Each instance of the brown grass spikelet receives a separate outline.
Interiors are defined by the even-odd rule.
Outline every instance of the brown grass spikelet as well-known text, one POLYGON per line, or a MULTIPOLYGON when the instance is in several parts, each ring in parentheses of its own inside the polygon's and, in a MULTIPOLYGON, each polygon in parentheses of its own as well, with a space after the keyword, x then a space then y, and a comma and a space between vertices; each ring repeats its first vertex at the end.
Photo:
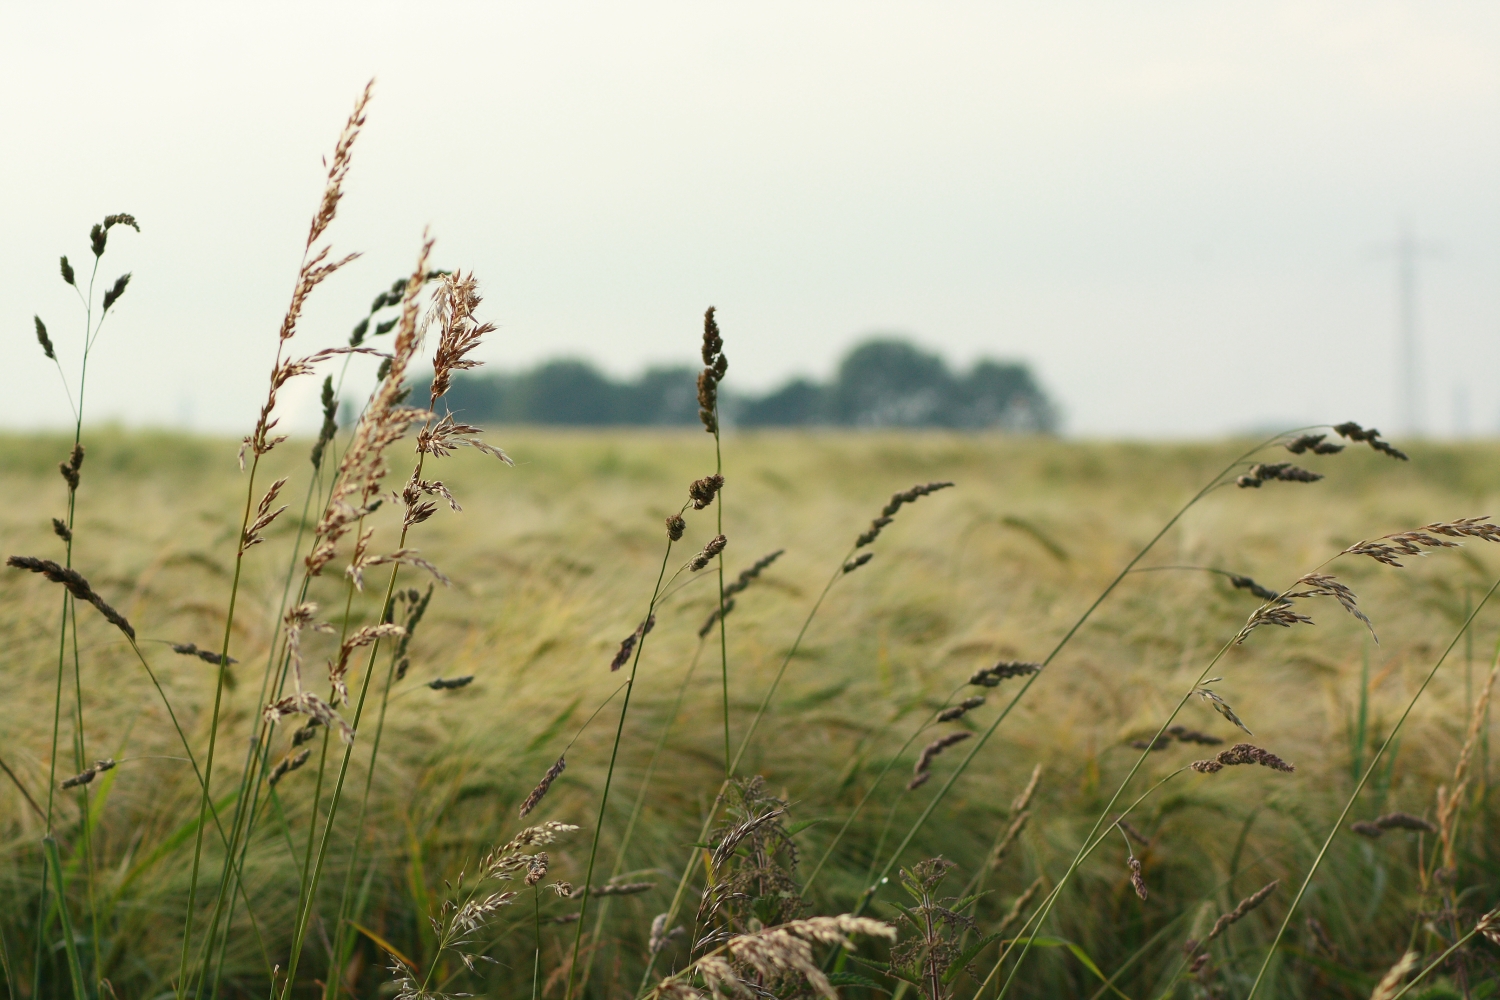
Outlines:
POLYGON ((779 982, 790 976, 802 976, 818 994, 830 1000, 837 1000, 837 992, 814 958, 813 945, 819 945, 854 950, 849 937, 856 934, 895 940, 895 928, 881 921, 846 914, 797 920, 734 937, 727 942, 726 949, 733 959, 755 970, 764 982, 779 982))
POLYGON ((460 271, 441 277, 430 313, 440 329, 439 342, 433 360, 434 373, 431 385, 429 408, 449 390, 453 372, 477 368, 481 363, 467 357, 495 327, 492 323, 478 321, 475 315, 483 299, 478 293, 478 284, 472 272, 466 275, 460 271))
POLYGON ((1236 644, 1242 644, 1256 628, 1268 624, 1289 628, 1297 624, 1313 624, 1313 618, 1294 611, 1290 601, 1279 600, 1266 603, 1253 612, 1234 640, 1236 644))
POLYGON ((80 482, 80 470, 85 454, 85 450, 82 444, 75 444, 71 450, 68 459, 64 462, 59 464, 59 472, 68 484, 70 492, 76 492, 80 482))
POLYGON ((59 266, 60 274, 65 283, 71 286, 76 286, 76 277, 74 269, 68 260, 67 255, 60 256, 59 266))
POLYGON ((1136 750, 1162 751, 1170 747, 1173 741, 1169 736, 1162 735, 1150 740, 1142 739, 1131 740, 1128 745, 1136 750))
POLYGON ((872 521, 870 528, 856 538, 855 548, 863 547, 872 543, 886 526, 890 524, 901 507, 929 494, 954 486, 952 481, 935 481, 924 484, 917 484, 907 490, 894 493, 877 518, 872 521))
POLYGON ((1245 473, 1236 478, 1235 483, 1239 488, 1259 488, 1263 483, 1271 481, 1299 482, 1308 483, 1321 480, 1324 476, 1299 467, 1289 462, 1278 463, 1256 463, 1245 473))
POLYGON ((95 593, 85 578, 75 570, 66 568, 51 560, 22 556, 11 556, 6 559, 9 566, 41 574, 51 581, 62 584, 76 599, 93 605, 105 619, 118 628, 134 643, 136 637, 134 629, 127 619, 95 593))
POLYGON ((1235 589, 1242 589, 1250 591, 1253 595, 1260 598, 1264 601, 1275 601, 1280 598, 1280 594, 1261 585, 1248 576, 1230 574, 1228 578, 1235 589))
POLYGON ((727 537, 720 533, 710 540, 699 554, 695 556, 689 565, 690 571, 695 572, 703 569, 716 557, 722 552, 727 544, 727 537))
POLYGON ((932 761, 950 747, 971 737, 973 733, 966 731, 959 731, 936 738, 923 748, 914 766, 912 779, 908 783, 908 790, 913 790, 929 780, 932 761))
POLYGON ((711 505, 715 497, 724 485, 724 477, 716 473, 694 481, 690 484, 688 492, 694 510, 702 510, 711 505))
POLYGON ((970 685, 986 687, 996 687, 1005 679, 1038 673, 1043 667, 1040 663, 1020 661, 1001 661, 990 667, 981 669, 973 674, 968 681, 970 685))
POLYGON ((1129 876, 1132 887, 1139 898, 1143 901, 1148 900, 1148 892, 1142 872, 1142 862, 1137 858, 1132 856, 1128 860, 1129 876))
POLYGON ((348 692, 345 680, 351 655, 355 649, 371 645, 385 638, 403 636, 407 630, 403 626, 392 623, 382 623, 375 625, 363 626, 345 638, 341 644, 337 660, 329 662, 329 679, 334 692, 333 705, 348 702, 348 692))
POLYGON ((697 388, 700 417, 706 432, 715 434, 719 431, 717 407, 717 388, 727 371, 727 359, 722 352, 724 342, 715 318, 715 308, 711 306, 705 312, 701 356, 705 367, 698 375, 697 388))
POLYGON ((1239 921, 1262 904, 1279 887, 1279 880, 1274 880, 1253 894, 1241 900, 1234 909, 1220 916, 1213 926, 1203 943, 1205 945, 1213 941, 1230 926, 1239 921))
POLYGON ((132 277, 130 272, 118 277, 110 289, 106 290, 103 296, 102 308, 105 313, 122 297, 132 277))
POLYGON ((1181 742, 1205 745, 1219 745, 1223 743, 1223 739, 1179 725, 1173 725, 1167 729, 1166 733, 1181 742))
POLYGON ((736 602, 731 598, 726 600, 722 608, 714 607, 697 633, 700 638, 705 638, 722 615, 726 615, 733 611, 736 602))
POLYGON ((1288 451, 1294 454, 1302 454, 1306 452, 1323 455, 1341 452, 1345 446, 1341 444, 1325 441, 1327 433, 1320 434, 1303 434, 1290 440, 1283 442, 1283 447, 1288 451))
POLYGON ((1353 590, 1330 574, 1311 573, 1299 578, 1294 587, 1306 588, 1301 590, 1294 590, 1286 595, 1288 599, 1300 599, 1314 597, 1332 597, 1350 614, 1366 625, 1378 643, 1371 620, 1358 608, 1356 595, 1353 590))
POLYGON ((68 778, 61 782, 61 788, 67 789, 88 784, 100 773, 111 770, 117 766, 116 761, 110 758, 96 760, 92 766, 79 773, 68 778))
POLYGON ((1474 538, 1491 542, 1500 542, 1500 526, 1489 522, 1489 515, 1460 519, 1453 522, 1436 522, 1411 531, 1401 532, 1366 541, 1359 542, 1345 549, 1341 554, 1367 555, 1383 564, 1397 568, 1404 566, 1397 557, 1416 555, 1425 555, 1424 548, 1443 548, 1458 547, 1460 543, 1445 540, 1449 538, 1474 538))
POLYGON ((222 657, 219 653, 197 647, 195 643, 170 644, 172 651, 180 655, 193 656, 213 665, 232 665, 238 663, 236 659, 229 657, 222 657))
POLYGON ((987 699, 982 695, 976 695, 966 699, 957 705, 944 710, 939 713, 936 722, 951 722, 963 717, 970 711, 983 705, 987 699))
POLYGON ((523 818, 533 811, 545 796, 556 778, 562 774, 566 767, 565 756, 560 756, 554 764, 550 767, 536 787, 529 794, 519 808, 519 816, 523 818))
POLYGON ((545 876, 549 866, 549 855, 545 852, 539 852, 533 859, 524 880, 527 887, 535 887, 545 876))
POLYGON ((843 564, 842 571, 844 574, 848 574, 870 562, 875 554, 871 552, 867 552, 861 554, 854 558, 849 560, 843 564))
POLYGON ((1250 744, 1240 743, 1222 751, 1213 758, 1194 762, 1189 767, 1201 773, 1214 773, 1226 766, 1256 764, 1283 772, 1290 773, 1295 771, 1295 766, 1268 751, 1250 744))
POLYGON ((268 785, 273 787, 287 774, 303 766, 310 757, 311 748, 305 748, 295 753, 289 753, 281 759, 268 777, 267 781, 268 785))
POLYGON ((1420 957, 1419 951, 1411 950, 1405 953, 1377 984, 1370 996, 1370 1000, 1392 1000, 1398 993, 1405 978, 1418 964, 1420 957))
POLYGON ((1381 439, 1380 432, 1374 428, 1363 429, 1357 422, 1349 421, 1333 427, 1334 432, 1351 441, 1368 443, 1374 450, 1388 455, 1397 460, 1408 461, 1409 457, 1403 452, 1381 439))
POLYGON ((354 739, 354 730, 342 719, 328 702, 311 692, 299 692, 280 699, 267 705, 263 711, 263 715, 267 723, 274 724, 283 717, 294 714, 307 715, 317 720, 321 725, 338 729, 341 739, 347 744, 352 744, 354 739))
POLYGON ((1371 839, 1377 839, 1383 836, 1384 830, 1376 824, 1370 821, 1357 821, 1351 824, 1350 829, 1354 832, 1371 839))
POLYGON ((1412 814, 1397 811, 1385 814, 1376 818, 1372 824, 1381 830, 1402 829, 1417 832, 1438 833, 1438 826, 1430 821, 1412 814))
POLYGON ((655 618, 654 613, 622 641, 619 649, 611 662, 610 668, 611 672, 616 672, 629 662, 631 655, 639 641, 654 628, 655 618))
POLYGON ((287 509, 287 504, 272 511, 271 506, 289 479, 282 477, 271 485, 259 503, 254 520, 244 530, 241 541, 241 552, 264 541, 262 533, 277 517, 287 509))
POLYGON ((438 458, 447 457, 455 452, 458 447, 467 446, 497 458, 507 465, 513 467, 515 463, 503 450, 480 439, 482 428, 457 422, 451 414, 447 414, 435 423, 423 428, 417 435, 417 451, 438 458))
POLYGON ((54 534, 65 542, 72 542, 72 532, 62 520, 55 517, 51 519, 54 534))
POLYGON ((679 514, 672 514, 665 519, 665 524, 668 536, 670 541, 675 542, 681 540, 686 528, 686 523, 684 518, 679 514))
POLYGON ((433 690, 456 690, 470 685, 475 679, 475 675, 466 675, 453 678, 436 678, 428 682, 426 686, 433 690))
POLYGON ((1123 815, 1117 819, 1115 825, 1129 836, 1139 843, 1142 847, 1149 848, 1151 845, 1151 838, 1148 837, 1132 824, 1127 821, 1123 815))
POLYGON ((55 350, 45 325, 39 316, 34 316, 35 331, 38 342, 47 358, 56 361, 55 350))

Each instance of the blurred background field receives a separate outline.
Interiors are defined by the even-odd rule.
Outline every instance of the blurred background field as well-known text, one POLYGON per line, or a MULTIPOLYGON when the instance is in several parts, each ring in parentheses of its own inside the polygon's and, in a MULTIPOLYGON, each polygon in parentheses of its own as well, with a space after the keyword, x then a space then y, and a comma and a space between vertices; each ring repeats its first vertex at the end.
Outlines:
MULTIPOLYGON (((958 486, 904 509, 875 545, 873 562, 839 580, 812 626, 742 768, 789 802, 799 848, 805 877, 853 805, 916 725, 978 669, 1000 658, 1041 659, 1132 554, 1245 443, 1117 444, 933 432, 732 432, 725 439, 727 574, 778 548, 787 551, 740 599, 729 621, 731 729, 737 741, 823 583, 893 490, 945 478, 958 486)), ((663 520, 713 466, 713 440, 699 431, 496 429, 488 436, 516 459, 515 469, 467 452, 446 461, 441 474, 464 507, 417 526, 410 542, 454 580, 436 590, 390 712, 370 820, 376 853, 356 875, 360 925, 415 959, 433 946, 425 918, 458 870, 519 829, 515 808, 621 678, 608 662, 644 613, 664 545, 663 520), (427 680, 475 675, 462 690, 429 690, 427 680)), ((1123 841, 1106 842, 1085 865, 1046 932, 1075 943, 1114 982, 1108 988, 1067 948, 1040 949, 1019 977, 1020 996, 1158 995, 1183 963, 1182 943, 1246 894, 1279 877, 1282 893, 1233 929, 1216 959, 1239 992, 1355 777, 1421 678, 1500 571, 1500 555, 1476 541, 1393 569, 1345 558, 1332 569, 1357 591, 1381 641, 1331 602, 1314 602, 1315 627, 1260 631, 1224 659, 1216 687, 1265 746, 1298 766, 1290 776, 1252 767, 1177 777, 1136 813, 1149 901, 1130 892, 1123 841)), ((956 863, 959 885, 982 873, 981 925, 994 925, 1033 880, 1055 881, 1136 753, 1210 657, 1259 603, 1220 575, 1175 569, 1131 575, 1042 677, 964 775, 903 862, 941 856, 956 863), (984 863, 1035 765, 1042 768, 1030 824, 996 871, 984 863)), ((243 487, 230 440, 139 432, 90 433, 76 530, 80 571, 129 618, 195 745, 205 743, 213 669, 165 643, 218 644, 243 487)), ((125 998, 161 995, 178 946, 196 789, 156 693, 117 633, 95 617, 81 617, 85 755, 122 761, 92 786, 102 969, 125 998)), ((698 629, 716 601, 707 572, 667 601, 646 646, 601 851, 603 871, 658 887, 615 901, 592 964, 593 996, 628 996, 640 976, 651 917, 665 910, 723 772, 717 649, 693 670, 698 629), (671 726, 626 857, 614 854, 663 726, 671 726)), ((1326 481, 1216 491, 1163 540, 1144 566, 1214 566, 1280 589, 1351 542, 1427 523, 1500 512, 1500 446, 1415 444, 1408 464, 1360 449, 1307 461, 1326 481)), ((1363 996, 1406 947, 1419 882, 1419 835, 1396 831, 1375 842, 1342 835, 1302 907, 1332 939, 1329 949, 1299 919, 1277 966, 1277 996, 1363 996)), ((1399 810, 1430 817, 1500 636, 1500 607, 1488 609, 1449 659, 1350 819, 1399 810)), ((0 714, 0 755, 33 798, 45 796, 57 644, 57 593, 34 576, 0 573, 0 675, 11 709, 0 714)), ((284 965, 299 867, 315 777, 308 767, 279 784, 283 816, 258 830, 247 873, 256 925, 239 909, 227 985, 233 995, 265 995, 267 961, 284 965)), ((295 442, 268 457, 293 507, 247 560, 221 746, 243 755, 297 534, 307 452, 295 442)), ((58 555, 46 515, 63 513, 62 437, 0 437, 0 534, 5 554, 58 555)), ((865 888, 885 830, 898 835, 940 783, 904 791, 921 738, 894 767, 810 891, 819 914, 849 911, 865 888)), ((568 752, 568 767, 535 816, 586 828, 553 850, 553 874, 579 883, 617 713, 603 711, 568 752)), ((16 783, 0 780, 0 926, 12 969, 38 892, 40 825, 16 783)), ((1486 732, 1459 864, 1464 905, 1477 914, 1500 900, 1486 732)), ((500 962, 448 987, 513 997, 531 989, 531 914, 518 908, 490 953, 500 962)), ((381 996, 383 955, 364 937, 349 986, 356 997, 381 996)), ((543 925, 543 978, 565 966, 572 926, 543 925)), ((1238 731, 1195 699, 1178 721, 1235 743, 1238 731)), ((1182 744, 1151 756, 1144 777, 1159 777, 1203 753, 1182 744)), ((683 559, 713 534, 711 511, 690 517, 683 559)), ((314 978, 326 967, 326 935, 314 926, 303 967, 314 978)), ((963 722, 984 728, 1013 689, 1001 686, 963 722)), ((321 906, 335 911, 344 873, 337 843, 321 906)), ((78 799, 62 794, 60 839, 77 834, 78 799)), ((343 594, 333 573, 310 596, 326 604, 343 594)), ((319 665, 335 643, 312 635, 308 662, 319 665)), ((544 921, 577 906, 557 899, 542 901, 544 921)), ((68 871, 76 904, 88 882, 76 864, 68 871)), ((378 615, 379 594, 365 593, 365 621, 378 615)), ((957 758, 949 752, 933 768, 942 780, 957 758)), ((871 911, 890 919, 887 887, 871 911)), ((214 792, 230 794, 238 759, 214 792)))

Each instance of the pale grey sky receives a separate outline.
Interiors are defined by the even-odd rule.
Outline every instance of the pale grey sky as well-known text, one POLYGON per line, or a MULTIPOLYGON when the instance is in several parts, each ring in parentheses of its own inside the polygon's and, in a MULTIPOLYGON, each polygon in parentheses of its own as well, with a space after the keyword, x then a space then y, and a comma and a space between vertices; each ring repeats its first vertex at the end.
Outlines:
MULTIPOLYGON (((655 362, 692 362, 703 307, 719 306, 733 385, 759 390, 795 373, 826 375, 849 344, 871 330, 903 331, 959 363, 981 355, 1027 359, 1065 408, 1069 432, 1087 435, 1200 435, 1288 421, 1357 419, 1397 433, 1394 263, 1381 253, 1405 218, 1436 252, 1422 264, 1420 290, 1426 425, 1435 432, 1500 430, 1500 43, 1500 7, 1485 3, 640 3, 8 4, 0 8, 0 102, 6 235, 0 243, 0 426, 59 425, 68 415, 60 388, 33 341, 31 314, 41 313, 66 357, 75 357, 76 302, 57 276, 57 255, 87 259, 87 227, 108 212, 136 213, 143 234, 113 232, 104 278, 132 269, 135 278, 103 337, 87 406, 94 417, 242 433, 253 421, 327 152, 365 79, 378 81, 334 243, 367 255, 323 289, 302 334, 308 350, 342 341, 375 292, 408 269, 424 224, 432 225, 440 265, 477 269, 498 331, 483 357, 507 367, 561 354, 588 356, 621 375, 655 362)), ((312 424, 315 387, 311 380, 287 400, 289 423, 312 424)))

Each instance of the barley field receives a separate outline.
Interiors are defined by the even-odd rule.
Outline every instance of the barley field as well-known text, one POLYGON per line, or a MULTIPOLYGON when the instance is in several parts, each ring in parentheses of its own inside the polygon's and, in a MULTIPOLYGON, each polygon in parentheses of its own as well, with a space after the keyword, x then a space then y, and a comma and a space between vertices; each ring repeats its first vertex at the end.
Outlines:
MULTIPOLYGON (((14 567, 0 574, 1 671, 10 709, 0 716, 0 936, 10 997, 74 995, 106 996, 572 996, 804 995, 818 976, 755 977, 754 942, 788 920, 860 912, 899 929, 895 943, 867 933, 843 956, 814 936, 810 954, 842 996, 1245 997, 1285 919, 1258 996, 1393 997, 1408 974, 1442 959, 1407 996, 1494 996, 1497 963, 1482 916, 1500 901, 1487 691, 1500 633, 1500 606, 1481 606, 1500 572, 1500 548, 1477 536, 1387 565, 1349 554, 1324 569, 1353 590, 1370 629, 1329 596, 1294 599, 1311 622, 1261 629, 1222 651, 1264 602, 1226 574, 1246 576, 1278 594, 1358 540, 1491 513, 1500 501, 1500 447, 1403 443, 1409 463, 1352 443, 1340 454, 1296 456, 1324 480, 1214 489, 1165 534, 1041 671, 971 686, 976 670, 1042 661, 1176 511, 1254 442, 1143 445, 924 433, 724 433, 722 490, 663 559, 666 520, 715 466, 715 437, 687 431, 573 432, 487 428, 515 465, 469 450, 444 460, 441 478, 463 510, 441 503, 405 542, 452 583, 403 563, 392 619, 432 596, 402 655, 353 660, 349 688, 374 675, 331 835, 323 837, 344 744, 324 726, 305 764, 255 788, 256 825, 240 847, 240 879, 221 880, 228 827, 269 683, 287 661, 283 626, 331 477, 312 473, 309 441, 292 440, 263 457, 259 481, 291 477, 277 502, 291 505, 243 555, 207 814, 183 738, 201 762, 210 738, 219 668, 172 645, 220 649, 247 492, 233 440, 87 428, 72 531, 73 567, 135 630, 140 658, 117 626, 82 606, 59 671, 61 587, 14 567), (775 551, 718 627, 699 632, 719 604, 716 568, 677 575, 620 670, 611 663, 644 619, 662 566, 668 577, 722 529, 725 581, 775 551), (552 821, 578 826, 547 846, 542 884, 534 859, 471 895, 485 856, 525 829, 552 821), (840 567, 893 492, 944 480, 956 484, 902 506, 849 573, 840 567), (1246 739, 1295 767, 1183 769, 1246 739), (67 897, 42 889, 47 810, 67 897), (1154 787, 1088 855, 1071 866, 1094 827, 1154 787), (1204 697, 1189 697, 1156 751, 1148 748, 1180 698, 1208 687, 1252 738, 1204 697), (455 940, 455 909, 512 890, 455 940), (527 819, 517 809, 563 753, 567 764, 527 819), (738 979, 714 982, 713 949, 735 958, 738 979), (102 758, 116 765, 65 791, 60 782, 102 758), (1378 761, 1401 715, 1450 644, 1445 660, 1378 761), (311 866, 323 873, 306 915, 297 912, 311 866), (727 792, 724 763, 755 725, 727 792), (936 714, 978 694, 986 700, 950 722, 936 714), (1332 830, 1339 830, 1288 920, 1303 881, 1332 830), (1233 923, 1214 924, 1275 880, 1233 923), (182 955, 191 892, 196 933, 182 955), (286 975, 302 924, 298 971, 286 975)), ((65 514, 71 435, 0 438, 3 554, 58 559, 63 546, 47 519, 65 514)), ((348 587, 338 562, 305 595, 350 630, 380 623, 387 568, 369 569, 363 592, 348 587)), ((310 677, 339 657, 340 636, 306 630, 300 650, 310 677)), ((298 716, 270 728, 264 767, 292 757, 298 716)), ((370 523, 398 532, 404 511, 388 488, 370 523)))

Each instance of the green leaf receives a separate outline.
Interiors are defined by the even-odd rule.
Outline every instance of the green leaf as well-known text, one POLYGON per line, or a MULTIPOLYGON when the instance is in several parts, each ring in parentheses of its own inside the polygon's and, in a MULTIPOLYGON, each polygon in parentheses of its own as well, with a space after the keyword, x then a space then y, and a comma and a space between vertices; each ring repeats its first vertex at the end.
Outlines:
POLYGON ((787 835, 791 836, 796 834, 815 825, 829 821, 830 817, 820 817, 817 818, 799 821, 787 828, 787 835))
POLYGON ((853 973, 843 972, 835 972, 828 975, 829 982, 836 986, 858 986, 886 993, 891 991, 874 981, 862 976, 853 973))

